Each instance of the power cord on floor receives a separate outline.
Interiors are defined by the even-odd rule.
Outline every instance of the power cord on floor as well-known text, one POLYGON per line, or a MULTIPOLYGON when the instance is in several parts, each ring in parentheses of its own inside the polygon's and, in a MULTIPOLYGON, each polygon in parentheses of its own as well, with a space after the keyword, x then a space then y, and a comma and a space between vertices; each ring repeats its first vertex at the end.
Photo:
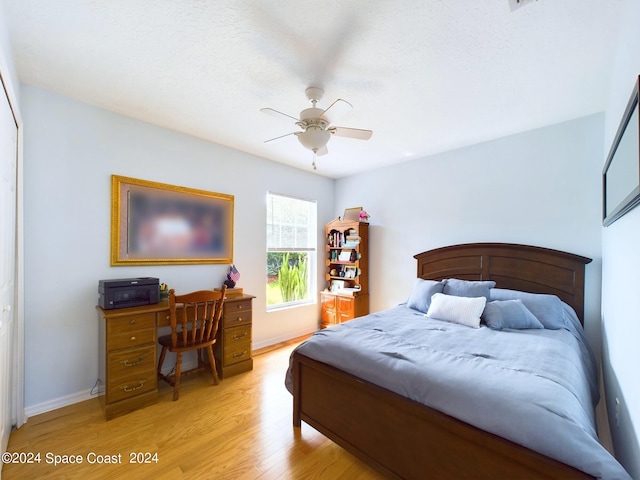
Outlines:
POLYGON ((98 388, 101 383, 100 379, 98 378, 93 386, 90 391, 90 395, 97 395, 100 393, 99 388, 98 388))

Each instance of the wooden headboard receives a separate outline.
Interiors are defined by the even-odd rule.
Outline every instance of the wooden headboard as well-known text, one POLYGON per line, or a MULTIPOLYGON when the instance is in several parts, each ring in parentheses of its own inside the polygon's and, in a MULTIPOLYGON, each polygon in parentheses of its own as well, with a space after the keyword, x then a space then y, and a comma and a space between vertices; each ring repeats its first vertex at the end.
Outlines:
POLYGON ((496 282, 496 287, 535 293, 553 294, 574 308, 581 322, 584 322, 584 301, 585 265, 591 262, 590 258, 569 253, 535 246, 501 243, 472 243, 444 247, 428 251, 415 255, 417 262, 417 276, 423 279, 440 280, 446 278, 455 278, 469 280, 492 280, 496 282))

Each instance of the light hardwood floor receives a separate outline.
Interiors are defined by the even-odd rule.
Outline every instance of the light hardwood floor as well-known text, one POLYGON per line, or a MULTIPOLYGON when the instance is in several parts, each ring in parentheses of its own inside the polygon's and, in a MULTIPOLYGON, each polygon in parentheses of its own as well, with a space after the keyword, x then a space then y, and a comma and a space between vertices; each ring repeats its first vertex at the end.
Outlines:
POLYGON ((97 398, 30 418, 27 424, 11 434, 8 451, 40 453, 40 463, 23 465, 13 464, 3 465, 2 480, 27 479, 201 479, 260 480, 283 479, 382 479, 380 475, 306 424, 299 430, 292 427, 292 398, 284 386, 284 377, 293 343, 256 353, 253 371, 223 380, 217 387, 206 374, 187 377, 181 381, 181 396, 177 402, 172 402, 172 388, 160 381, 159 402, 155 405, 106 422, 97 398), (79 455, 83 463, 54 465, 46 462, 54 455, 79 455), (137 453, 157 454, 157 461, 145 464, 130 464, 131 455, 137 453), (95 455, 120 456, 121 464, 89 464, 95 455))

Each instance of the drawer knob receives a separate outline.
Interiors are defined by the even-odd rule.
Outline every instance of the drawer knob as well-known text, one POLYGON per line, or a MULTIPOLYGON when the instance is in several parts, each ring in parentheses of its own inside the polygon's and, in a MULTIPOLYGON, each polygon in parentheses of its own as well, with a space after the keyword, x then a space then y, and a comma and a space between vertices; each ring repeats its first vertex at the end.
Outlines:
POLYGON ((139 389, 143 387, 144 386, 144 382, 140 382, 137 386, 131 387, 127 385, 121 388, 126 392, 131 392, 139 389))
POLYGON ((239 340, 244 338, 248 335, 247 334, 246 332, 241 333, 243 334, 238 335, 234 335, 231 337, 235 340, 239 340))
POLYGON ((239 353, 233 354, 233 358, 240 358, 244 357, 247 353, 246 349, 245 351, 239 353))
POLYGON ((239 322, 242 321, 242 317, 237 317, 237 319, 235 319, 239 322))
POLYGON ((131 336, 130 339, 130 341, 135 341, 136 339, 136 337, 135 336, 131 336))
POLYGON ((132 325, 136 323, 136 320, 135 319, 131 319, 130 321, 130 325, 131 323, 132 325))
POLYGON ((138 365, 144 362, 145 357, 144 356, 140 356, 136 361, 131 362, 130 363, 128 359, 126 359, 120 362, 123 366, 128 367, 133 367, 138 365))

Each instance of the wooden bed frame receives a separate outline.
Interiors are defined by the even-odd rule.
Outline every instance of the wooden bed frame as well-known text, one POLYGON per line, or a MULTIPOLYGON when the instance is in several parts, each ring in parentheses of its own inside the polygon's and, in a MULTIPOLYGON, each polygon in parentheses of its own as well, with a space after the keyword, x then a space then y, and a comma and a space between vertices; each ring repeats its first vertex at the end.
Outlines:
MULTIPOLYGON (((495 435, 482 430, 423 405, 296 352, 293 357, 293 385, 294 391, 293 424, 300 428, 302 420, 389 478, 422 479, 472 478, 476 479, 521 478, 548 478, 579 479, 594 478, 581 471, 495 435)), ((495 280, 497 287, 539 293, 553 293, 573 307, 583 322, 585 265, 592 259, 568 253, 532 246, 498 243, 477 243, 444 247, 415 255, 418 266, 418 277, 425 279, 457 278, 471 280, 495 280)))

